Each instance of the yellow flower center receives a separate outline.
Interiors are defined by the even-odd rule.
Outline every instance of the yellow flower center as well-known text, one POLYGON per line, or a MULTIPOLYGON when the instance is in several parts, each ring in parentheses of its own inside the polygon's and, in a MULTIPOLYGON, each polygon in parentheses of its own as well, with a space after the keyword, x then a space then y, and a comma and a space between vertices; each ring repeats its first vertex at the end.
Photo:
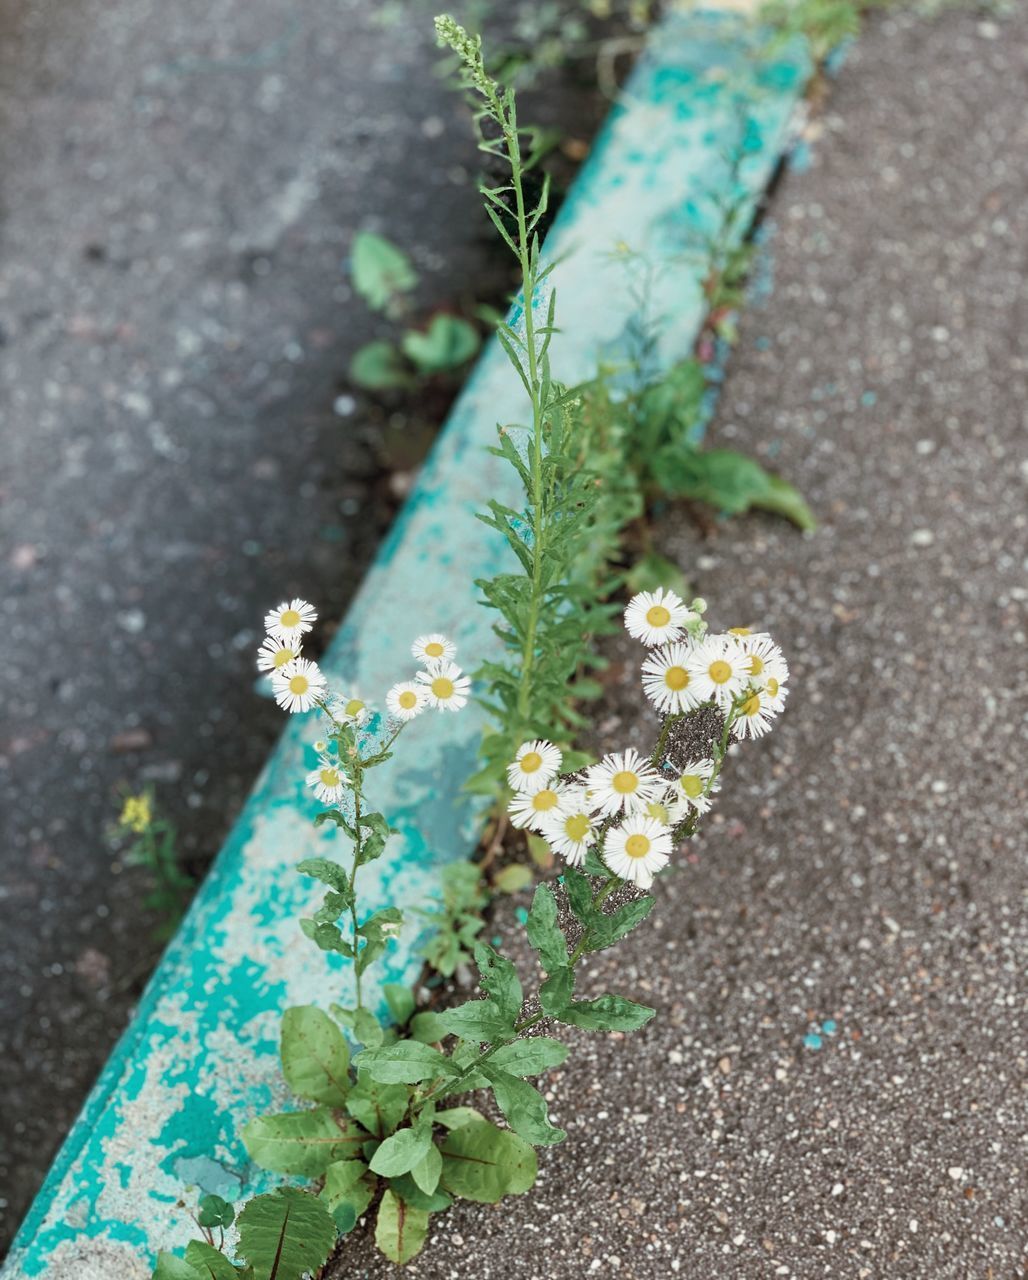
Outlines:
POLYGON ((738 636, 747 636, 752 634, 751 628, 743 626, 729 628, 729 633, 738 636))
POLYGON ((664 680, 667 687, 674 691, 679 691, 687 687, 689 681, 689 677, 686 671, 682 667, 674 666, 667 669, 664 674, 664 680))
POLYGON ((720 660, 716 660, 709 665, 708 672, 711 680, 718 684, 724 684, 731 678, 732 674, 731 666, 727 662, 720 660))
POLYGON ((443 645, 435 640, 425 645, 425 653, 427 657, 434 658, 438 658, 443 656, 445 651, 443 645))
POLYGON ((541 754, 535 751, 531 751, 524 754, 521 758, 519 763, 522 772, 528 774, 538 771, 543 766, 543 760, 541 754))
POLYGON ((414 708, 417 704, 417 697, 415 693, 409 690, 400 693, 398 699, 398 703, 401 708, 407 710, 414 708))
POLYGON ((287 648, 281 648, 274 654, 273 664, 276 669, 285 665, 296 656, 293 651, 287 648))
POLYGON ((301 620, 300 613, 294 609, 285 609, 280 616, 280 624, 286 628, 295 628, 300 624, 301 620))
POLYGON ((443 677, 436 677, 432 680, 431 689, 436 698, 443 700, 451 698, 454 693, 454 684, 450 679, 443 677))
POLYGON ((536 793, 532 800, 532 805, 535 810, 544 812, 552 809, 557 805, 559 797, 556 792, 551 789, 545 788, 536 793))
POLYGON ((760 700, 757 694, 753 692, 744 702, 741 707, 741 714, 748 717, 758 714, 760 707, 760 700))
POLYGON ((333 768, 325 768, 320 771, 320 779, 323 785, 328 788, 333 788, 338 787, 340 783, 340 779, 338 771, 333 768))
POLYGON ((680 781, 681 787, 686 796, 692 799, 698 798, 702 793, 704 786, 704 780, 700 777, 696 775, 684 775, 680 781))
POLYGON ((773 677, 769 677, 766 684, 766 690, 770 698, 776 697, 779 691, 779 682, 773 677))
POLYGON ((290 692, 296 695, 302 695, 308 692, 309 688, 309 682, 307 677, 301 674, 297 674, 290 678, 289 687, 290 692))
POLYGON ((646 806, 646 811, 649 816, 666 825, 670 825, 670 812, 664 804, 655 801, 650 803, 646 806))
POLYGON ((628 856, 634 859, 645 857, 649 851, 651 846, 651 842, 647 836, 640 834, 633 834, 626 840, 625 851, 628 856))
POLYGON ((576 814, 567 818, 564 825, 567 837, 577 843, 584 841, 588 836, 590 828, 590 818, 584 814, 576 814))
POLYGON ((757 655, 753 654, 750 661, 750 673, 754 676, 760 675, 764 668, 763 660, 757 655))
POLYGON ((345 715, 353 717, 356 716, 365 709, 365 704, 360 699, 351 699, 345 705, 344 711, 345 715))
POLYGON ((662 605, 654 605, 647 611, 646 618, 647 623, 654 627, 663 627, 667 626, 671 619, 671 615, 668 609, 662 605))
POLYGON ((613 776, 611 785, 614 791, 623 795, 635 793, 639 784, 639 778, 637 774, 631 771, 623 770, 613 776))

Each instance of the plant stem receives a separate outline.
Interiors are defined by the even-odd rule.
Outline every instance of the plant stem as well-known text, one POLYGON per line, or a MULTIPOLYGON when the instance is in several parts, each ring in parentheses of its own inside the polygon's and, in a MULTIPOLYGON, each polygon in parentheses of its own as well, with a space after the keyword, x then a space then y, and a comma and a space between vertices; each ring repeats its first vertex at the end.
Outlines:
POLYGON ((353 863, 350 876, 349 885, 351 900, 350 912, 352 929, 356 1003, 358 1011, 362 1008, 362 989, 358 950, 359 943, 358 920, 355 889, 357 873, 360 863, 363 841, 361 822, 361 803, 362 767, 356 766, 353 791, 355 806, 355 816, 354 827, 355 835, 353 863))

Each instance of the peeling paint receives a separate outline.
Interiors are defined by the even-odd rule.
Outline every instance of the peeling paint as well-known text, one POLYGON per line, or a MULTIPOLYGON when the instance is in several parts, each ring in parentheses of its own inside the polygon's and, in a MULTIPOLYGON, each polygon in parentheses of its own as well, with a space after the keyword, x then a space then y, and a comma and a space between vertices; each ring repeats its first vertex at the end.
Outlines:
MULTIPOLYGON (((353 979, 343 959, 317 953, 299 931, 295 917, 320 896, 293 868, 338 836, 309 825, 317 804, 303 786, 317 725, 293 719, 285 732, 58 1157, 17 1238, 1 1276, 6 1280, 46 1275, 53 1280, 146 1280, 158 1248, 181 1246, 193 1225, 175 1203, 190 1185, 237 1199, 275 1181, 250 1165, 238 1133, 249 1116, 288 1101, 277 1062, 278 1022, 285 1005, 350 1001, 353 979)), ((734 18, 709 12, 668 19, 615 107, 549 237, 551 256, 567 255, 554 272, 561 332, 552 341, 555 374, 568 383, 590 376, 600 352, 608 360, 624 352, 634 307, 627 277, 609 255, 619 240, 660 266, 652 307, 663 322, 656 355, 662 367, 689 352, 702 317, 703 261, 684 251, 714 215, 712 203, 696 197, 730 179, 724 150, 739 136, 740 79, 756 71, 764 93, 746 109, 747 158, 742 177, 751 194, 762 189, 782 148, 809 70, 801 53, 777 50, 773 61, 755 62, 754 40, 734 18)), ((517 420, 524 392, 495 342, 487 348, 323 663, 330 678, 356 684, 374 699, 410 670, 409 642, 419 631, 442 630, 454 635, 467 667, 496 651, 490 613, 476 606, 473 581, 506 565, 505 550, 475 517, 484 493, 515 500, 506 466, 488 453, 497 420, 517 420)), ((401 758, 375 772, 373 795, 402 834, 393 850, 361 874, 368 906, 415 906, 433 894, 443 862, 469 853, 475 842, 476 806, 459 788, 475 763, 482 716, 471 709, 460 717, 424 717, 410 726, 401 758)), ((419 971, 416 931, 409 926, 390 955, 371 972, 378 982, 413 982, 419 971)))

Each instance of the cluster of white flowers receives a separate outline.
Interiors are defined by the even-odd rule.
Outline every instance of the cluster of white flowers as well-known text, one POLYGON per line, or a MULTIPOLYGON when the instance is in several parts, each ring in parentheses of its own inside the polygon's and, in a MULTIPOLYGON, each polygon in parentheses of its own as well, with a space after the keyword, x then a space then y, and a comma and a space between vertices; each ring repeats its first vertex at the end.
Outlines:
POLYGON ((294 599, 281 604, 265 616, 266 637, 259 650, 257 660, 258 669, 270 674, 272 689, 278 705, 290 713, 309 711, 324 698, 327 688, 325 677, 316 663, 301 656, 301 639, 312 627, 318 616, 312 605, 302 599, 294 599))
MULTIPOLYGON (((610 754, 580 774, 561 778, 562 753, 556 745, 542 739, 523 744, 506 772, 514 795, 508 810, 512 825, 539 833, 570 865, 581 866, 592 848, 615 875, 645 890, 670 859, 675 831, 685 823, 684 833, 694 830, 696 819, 708 810, 719 787, 720 758, 702 758, 677 766, 671 778, 657 748, 650 760, 634 749, 610 754)), ((780 650, 767 635, 739 627, 721 635, 709 635, 702 617, 706 605, 698 598, 688 608, 674 592, 660 590, 635 595, 625 611, 626 630, 653 650, 642 666, 643 688, 667 724, 668 717, 680 719, 701 706, 716 706, 725 717, 731 737, 761 737, 784 706, 788 669, 780 650)))

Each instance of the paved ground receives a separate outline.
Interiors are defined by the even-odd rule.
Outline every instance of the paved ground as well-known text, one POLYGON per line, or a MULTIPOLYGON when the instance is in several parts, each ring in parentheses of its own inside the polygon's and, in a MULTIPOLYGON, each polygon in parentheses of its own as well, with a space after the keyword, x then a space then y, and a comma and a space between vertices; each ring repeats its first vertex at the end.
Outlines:
MULTIPOLYGON (((1024 1274, 1028 1219, 1023 1177, 1026 1072, 1024 768, 1017 756, 1023 712, 1024 572, 1028 547, 1024 456, 1028 122, 1023 89, 1028 63, 1028 10, 1003 25, 954 12, 933 23, 878 19, 847 62, 830 101, 811 171, 789 175, 774 204, 773 297, 746 317, 713 436, 762 453, 800 484, 822 518, 810 539, 762 517, 733 524, 706 544, 674 514, 658 526, 659 544, 692 573, 717 622, 766 625, 785 645, 796 675, 788 712, 777 734, 739 754, 714 820, 675 875, 664 878, 655 927, 594 970, 595 985, 641 994, 660 1016, 634 1039, 578 1037, 570 1065, 550 1079, 554 1111, 569 1140, 542 1155, 539 1188, 495 1211, 466 1205, 437 1218, 425 1255, 407 1273, 431 1278, 688 1277, 999 1280, 1024 1274), (814 1049, 803 1040, 828 1020, 836 1026, 814 1049)), ((602 727, 609 747, 646 741, 631 647, 602 727)), ((364 1238, 346 1245, 335 1275, 391 1276, 364 1238)))
MULTIPOLYGON (((141 876, 121 868, 104 839, 122 785, 153 784, 197 872, 212 858, 278 732, 281 718, 252 695, 252 656, 263 611, 286 593, 304 593, 338 619, 393 509, 380 462, 417 456, 439 404, 429 400, 425 422, 388 418, 338 397, 351 353, 376 330, 350 292, 342 264, 355 228, 373 224, 412 249, 423 277, 422 304, 456 303, 455 286, 486 296, 504 286, 492 235, 467 184, 477 160, 462 107, 436 76, 429 3, 384 7, 343 0, 174 0, 86 0, 77 6, 0 0, 0 614, 7 654, 0 680, 0 1253, 123 1025, 160 949, 140 908, 141 876)), ((550 97, 550 114, 588 135, 602 104, 566 87, 550 97)))

